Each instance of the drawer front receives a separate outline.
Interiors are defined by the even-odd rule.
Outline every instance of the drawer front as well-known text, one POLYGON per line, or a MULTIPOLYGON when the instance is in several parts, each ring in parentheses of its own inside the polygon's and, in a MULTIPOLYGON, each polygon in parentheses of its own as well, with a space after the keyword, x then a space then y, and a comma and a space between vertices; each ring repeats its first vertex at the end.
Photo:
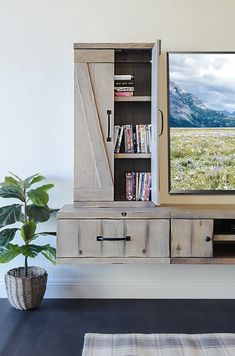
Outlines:
POLYGON ((88 220, 72 219, 61 219, 58 221, 57 254, 58 258, 75 257, 83 258, 90 257, 143 257, 169 257, 169 220, 165 219, 139 220, 109 220, 101 219, 88 220))
POLYGON ((193 220, 189 219, 171 219, 171 257, 213 257, 213 247, 212 243, 213 229, 213 220, 205 219, 197 219, 193 220))

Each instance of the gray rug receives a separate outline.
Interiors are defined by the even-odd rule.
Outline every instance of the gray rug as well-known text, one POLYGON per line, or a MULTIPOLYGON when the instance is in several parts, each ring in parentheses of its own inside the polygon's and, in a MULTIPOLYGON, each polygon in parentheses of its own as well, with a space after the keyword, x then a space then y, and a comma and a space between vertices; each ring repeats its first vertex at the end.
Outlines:
POLYGON ((169 334, 100 334, 90 333, 85 335, 83 351, 82 356, 235 356, 235 334, 169 334))

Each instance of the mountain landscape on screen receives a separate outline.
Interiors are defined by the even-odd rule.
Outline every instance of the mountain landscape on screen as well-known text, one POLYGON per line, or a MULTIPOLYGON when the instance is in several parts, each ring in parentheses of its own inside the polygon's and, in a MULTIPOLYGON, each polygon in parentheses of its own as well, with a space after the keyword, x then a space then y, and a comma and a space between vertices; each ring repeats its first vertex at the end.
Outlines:
POLYGON ((205 127, 210 128, 231 127, 235 127, 235 112, 230 113, 230 112, 223 110, 219 111, 208 108, 199 98, 195 96, 191 93, 186 91, 176 83, 170 80, 170 127, 182 127, 200 128, 205 127))

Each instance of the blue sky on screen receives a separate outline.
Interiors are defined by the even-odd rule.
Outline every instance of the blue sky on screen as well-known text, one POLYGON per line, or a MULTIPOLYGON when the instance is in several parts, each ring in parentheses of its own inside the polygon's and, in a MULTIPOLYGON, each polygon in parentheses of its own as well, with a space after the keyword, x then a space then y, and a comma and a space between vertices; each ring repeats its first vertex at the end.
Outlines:
POLYGON ((209 108, 220 111, 225 110, 231 112, 235 112, 235 53, 221 53, 217 54, 211 53, 190 53, 186 54, 180 53, 170 53, 169 56, 170 80, 175 82, 183 88, 186 91, 191 93, 196 96, 209 108))

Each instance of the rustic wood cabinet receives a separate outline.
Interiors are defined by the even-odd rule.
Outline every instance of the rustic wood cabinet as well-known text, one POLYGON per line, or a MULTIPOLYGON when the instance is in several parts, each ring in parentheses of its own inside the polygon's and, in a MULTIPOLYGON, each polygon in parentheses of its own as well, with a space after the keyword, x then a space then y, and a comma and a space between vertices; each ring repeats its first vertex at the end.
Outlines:
POLYGON ((210 206, 160 207, 159 170, 159 139, 163 130, 163 116, 159 116, 158 101, 158 72, 160 49, 160 40, 155 43, 122 43, 74 44, 74 115, 75 119, 74 134, 74 203, 61 209, 58 214, 57 255, 58 263, 235 263, 235 207, 210 206), (135 125, 151 126, 151 142, 149 152, 125 152, 122 146, 119 152, 114 153, 114 126, 135 125), (151 192, 149 201, 145 199, 138 201, 127 201, 126 188, 126 172, 151 172, 151 192), (134 96, 114 96, 114 79, 115 75, 131 75, 134 79, 134 96))
MULTIPOLYGON (((75 44, 74 48, 75 76, 74 80, 75 88, 74 94, 75 112, 75 164, 74 197, 75 206, 84 206, 96 202, 96 206, 106 206, 104 202, 126 201, 126 179, 125 175, 127 171, 135 171, 151 172, 152 177, 151 200, 154 204, 159 204, 159 170, 158 163, 159 159, 158 138, 160 129, 158 123, 158 67, 160 48, 160 40, 156 43, 124 44, 75 44), (147 125, 151 125, 151 153, 127 153, 121 152, 114 155, 114 125, 147 125), (134 96, 114 96, 114 75, 131 75, 134 79, 134 96)), ((136 202, 129 202, 134 206, 136 202)))

